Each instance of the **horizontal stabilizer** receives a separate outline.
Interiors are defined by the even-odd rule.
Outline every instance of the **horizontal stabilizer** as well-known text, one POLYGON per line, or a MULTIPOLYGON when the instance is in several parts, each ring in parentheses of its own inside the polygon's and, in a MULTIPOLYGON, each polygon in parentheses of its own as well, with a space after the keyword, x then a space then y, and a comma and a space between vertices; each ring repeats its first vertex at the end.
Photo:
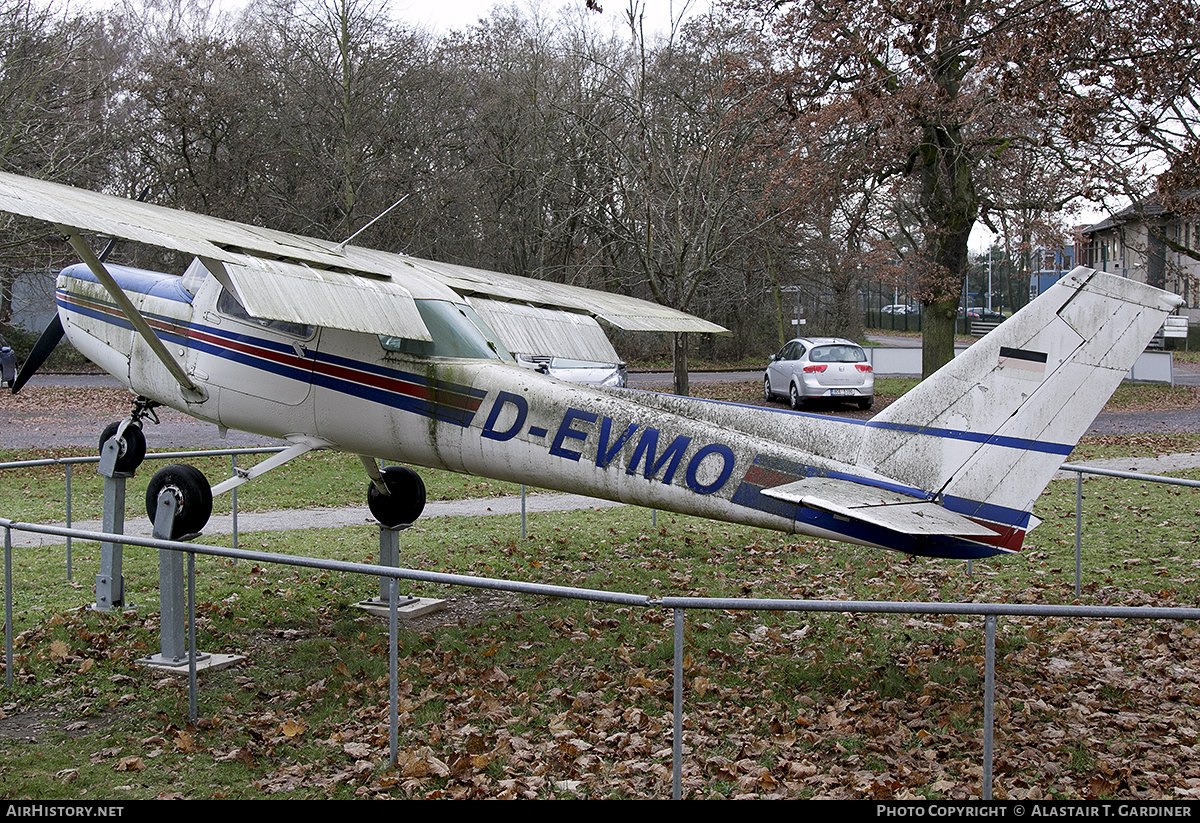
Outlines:
POLYGON ((849 481, 825 477, 810 477, 781 486, 765 489, 761 493, 766 496, 904 534, 918 536, 944 536, 994 538, 997 532, 928 500, 849 481))

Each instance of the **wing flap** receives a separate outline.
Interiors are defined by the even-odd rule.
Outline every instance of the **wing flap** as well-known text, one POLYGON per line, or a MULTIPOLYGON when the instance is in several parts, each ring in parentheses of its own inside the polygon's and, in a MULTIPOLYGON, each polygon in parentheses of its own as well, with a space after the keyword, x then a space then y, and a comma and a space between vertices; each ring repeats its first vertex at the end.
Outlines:
POLYGON ((534 305, 557 307, 571 311, 588 313, 624 330, 729 334, 728 329, 687 313, 638 298, 565 284, 491 272, 474 268, 430 261, 419 260, 414 262, 434 273, 449 286, 465 296, 474 296, 499 300, 528 302, 534 305))
POLYGON ((802 506, 829 512, 838 516, 909 535, 927 536, 994 537, 999 533, 963 516, 950 511, 936 503, 900 493, 848 481, 825 477, 812 477, 761 491, 763 495, 802 506))
POLYGON ((554 356, 609 363, 620 362, 620 358, 597 321, 591 315, 518 303, 489 300, 475 297, 468 300, 475 310, 501 338, 510 352, 554 356))
POLYGON ((239 263, 226 262, 222 266, 225 277, 213 265, 210 269, 251 315, 269 319, 426 341, 433 340, 421 317, 411 292, 396 281, 361 277, 356 278, 289 263, 245 256, 239 263))

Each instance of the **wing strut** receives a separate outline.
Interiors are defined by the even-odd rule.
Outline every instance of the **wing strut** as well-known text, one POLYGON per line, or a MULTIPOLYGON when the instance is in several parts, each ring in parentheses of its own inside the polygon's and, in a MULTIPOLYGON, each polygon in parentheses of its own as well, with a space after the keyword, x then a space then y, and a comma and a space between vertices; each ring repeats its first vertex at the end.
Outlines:
POLYGON ((196 393, 200 391, 187 375, 183 368, 171 355, 140 313, 91 249, 75 231, 61 225, 57 228, 66 235, 68 241, 77 254, 109 293, 125 316, 178 383, 185 392, 196 393))
POLYGON ((212 487, 212 494, 216 496, 237 487, 310 451, 327 448, 332 444, 316 438, 303 438, 293 442, 290 446, 247 470, 238 469, 237 473, 232 477, 212 487))

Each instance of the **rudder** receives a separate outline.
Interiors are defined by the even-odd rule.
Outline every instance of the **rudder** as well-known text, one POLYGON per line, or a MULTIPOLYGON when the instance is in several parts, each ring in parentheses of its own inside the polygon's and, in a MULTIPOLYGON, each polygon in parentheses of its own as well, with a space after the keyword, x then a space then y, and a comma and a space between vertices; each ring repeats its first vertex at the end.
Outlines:
POLYGON ((938 496, 945 506, 968 516, 1014 524, 1014 514, 1026 513, 1138 358, 1164 318, 1182 301, 1174 294, 1081 266, 870 421, 857 464, 938 496))

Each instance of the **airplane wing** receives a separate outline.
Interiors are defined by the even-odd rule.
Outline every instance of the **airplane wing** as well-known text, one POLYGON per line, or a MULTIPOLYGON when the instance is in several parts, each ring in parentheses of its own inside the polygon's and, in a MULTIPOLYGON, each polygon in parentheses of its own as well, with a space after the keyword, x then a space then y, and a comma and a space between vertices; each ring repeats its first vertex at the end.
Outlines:
POLYGON ((904 534, 918 536, 945 536, 995 538, 998 532, 943 507, 931 501, 850 481, 827 477, 811 477, 762 491, 763 495, 904 534))
MULTIPOLYGON (((419 299, 474 299, 486 301, 492 316, 507 318, 496 330, 513 350, 522 352, 536 322, 524 307, 541 307, 541 321, 557 312, 560 324, 585 326, 588 322, 562 315, 579 315, 594 324, 597 317, 621 329, 681 332, 728 333, 724 328, 688 314, 635 298, 335 243, 135 201, 7 173, 0 173, 0 210, 49 222, 65 229, 121 238, 194 255, 238 297, 249 312, 264 318, 425 340, 431 339, 413 303, 419 299)), ((560 334, 553 337, 569 349, 538 353, 602 360, 610 359, 611 344, 593 345, 599 327, 584 334, 560 334)))

